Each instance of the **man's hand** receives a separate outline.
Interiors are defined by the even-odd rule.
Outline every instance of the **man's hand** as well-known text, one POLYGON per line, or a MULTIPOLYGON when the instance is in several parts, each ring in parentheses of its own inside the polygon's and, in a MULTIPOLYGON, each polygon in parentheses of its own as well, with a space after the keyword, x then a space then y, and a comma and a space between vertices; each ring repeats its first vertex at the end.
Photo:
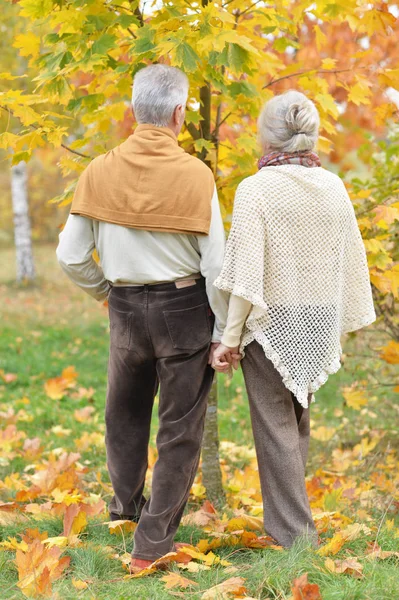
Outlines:
POLYGON ((214 350, 213 354, 212 367, 218 372, 224 373, 226 374, 230 372, 232 367, 237 371, 241 357, 238 346, 233 348, 225 346, 221 344, 214 350))

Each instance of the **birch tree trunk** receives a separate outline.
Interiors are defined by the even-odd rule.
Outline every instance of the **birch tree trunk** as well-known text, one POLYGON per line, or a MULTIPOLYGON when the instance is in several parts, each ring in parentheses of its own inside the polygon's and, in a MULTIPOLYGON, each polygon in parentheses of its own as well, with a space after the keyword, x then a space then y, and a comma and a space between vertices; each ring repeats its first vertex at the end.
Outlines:
POLYGON ((32 251, 31 228, 30 223, 27 190, 27 167, 25 161, 19 163, 11 167, 11 183, 12 201, 14 220, 14 233, 16 252, 17 278, 17 282, 35 279, 35 271, 32 251))

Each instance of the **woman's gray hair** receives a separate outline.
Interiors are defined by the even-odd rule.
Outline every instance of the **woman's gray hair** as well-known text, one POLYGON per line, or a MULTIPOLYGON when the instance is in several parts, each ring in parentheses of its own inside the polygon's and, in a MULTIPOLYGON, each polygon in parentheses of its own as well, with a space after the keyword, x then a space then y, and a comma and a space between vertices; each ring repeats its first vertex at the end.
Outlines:
POLYGON ((155 64, 144 68, 137 72, 134 78, 133 85, 132 103, 136 120, 140 124, 150 124, 161 127, 165 127, 170 124, 175 108, 179 105, 185 107, 188 96, 189 84, 187 76, 179 69, 162 64, 155 64))
POLYGON ((295 152, 313 150, 317 142, 320 120, 318 111, 314 103, 302 93, 297 91, 288 91, 269 100, 264 106, 258 120, 258 131, 261 144, 264 149, 276 150, 282 152, 295 152))

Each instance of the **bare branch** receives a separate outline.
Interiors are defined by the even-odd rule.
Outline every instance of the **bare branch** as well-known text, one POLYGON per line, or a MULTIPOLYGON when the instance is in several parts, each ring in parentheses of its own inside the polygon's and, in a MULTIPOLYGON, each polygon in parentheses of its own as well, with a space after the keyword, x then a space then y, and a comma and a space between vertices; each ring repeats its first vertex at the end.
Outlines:
MULTIPOLYGON (((347 69, 331 70, 323 69, 317 70, 319 69, 314 69, 303 71, 299 71, 299 72, 286 75, 277 79, 271 80, 268 84, 264 85, 262 89, 265 89, 283 80, 292 78, 311 73, 318 74, 324 73, 333 74, 337 74, 339 73, 353 71, 352 67, 347 69)), ((367 68, 365 67, 358 67, 361 68, 367 68)))

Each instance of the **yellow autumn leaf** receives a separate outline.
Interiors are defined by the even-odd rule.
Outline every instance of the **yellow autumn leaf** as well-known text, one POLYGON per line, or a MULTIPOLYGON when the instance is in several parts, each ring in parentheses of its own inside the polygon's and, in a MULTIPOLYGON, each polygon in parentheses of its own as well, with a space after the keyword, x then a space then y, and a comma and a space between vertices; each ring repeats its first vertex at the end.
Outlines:
POLYGON ((78 535, 85 528, 87 524, 87 516, 85 512, 81 510, 73 520, 71 531, 72 532, 69 533, 78 535))
POLYGON ((122 535, 126 533, 134 532, 138 524, 130 520, 116 520, 114 521, 109 521, 104 523, 104 525, 108 525, 109 532, 114 535, 122 535))
POLYGON ((331 537, 333 538, 323 546, 317 550, 317 553, 322 556, 327 556, 330 554, 337 554, 345 543, 345 539, 340 532, 331 537))
POLYGON ((336 428, 329 427, 323 426, 318 426, 320 427, 311 429, 311 437, 319 441, 326 442, 330 440, 334 435, 336 431, 336 428))
POLYGON ((323 59, 321 65, 323 69, 330 70, 335 68, 336 66, 337 61, 336 59, 326 58, 327 59, 323 59))
POLYGON ((190 586, 198 586, 198 583, 184 577, 177 573, 173 572, 169 572, 168 574, 160 578, 160 581, 164 581, 166 589, 171 589, 177 587, 185 589, 190 586))
POLYGON ((221 600, 228 599, 232 597, 242 596, 242 595, 246 594, 245 579, 241 577, 232 577, 217 585, 212 587, 208 590, 201 596, 201 600, 221 600))
POLYGON ((88 583, 85 581, 72 578, 72 584, 75 589, 80 590, 86 589, 88 587, 88 583))
POLYGON ((32 32, 29 32, 25 34, 21 34, 17 35, 13 44, 13 47, 20 49, 20 55, 26 57, 31 56, 34 58, 38 57, 40 46, 40 38, 32 32))
POLYGON ((368 405, 368 401, 364 394, 363 390, 357 390, 353 388, 348 387, 343 389, 343 395, 345 399, 347 406, 356 410, 360 410, 364 406, 368 405))

